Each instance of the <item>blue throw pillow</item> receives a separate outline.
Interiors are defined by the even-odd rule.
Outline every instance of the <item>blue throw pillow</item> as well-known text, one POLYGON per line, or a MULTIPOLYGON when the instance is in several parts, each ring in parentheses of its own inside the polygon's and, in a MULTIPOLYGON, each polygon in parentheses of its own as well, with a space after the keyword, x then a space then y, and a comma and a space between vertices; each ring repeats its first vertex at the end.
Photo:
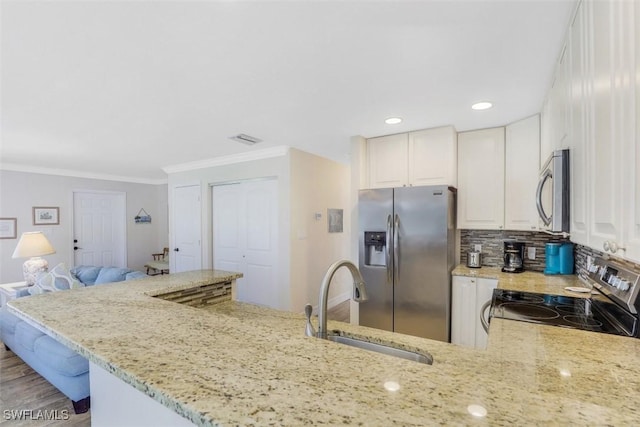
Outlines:
POLYGON ((114 267, 103 267, 100 271, 95 281, 95 285, 106 283, 125 281, 127 273, 134 271, 126 268, 114 267))
POLYGON ((79 280, 86 285, 94 285, 99 274, 102 267, 81 265, 71 269, 71 273, 79 280))
POLYGON ((139 271, 133 271, 128 273, 127 274, 125 280, 131 280, 135 279, 148 277, 147 274, 144 273, 139 271))
POLYGON ((60 263, 49 272, 39 274, 34 285, 29 288, 29 293, 33 295, 61 290, 84 287, 85 285, 76 278, 69 270, 64 263, 60 263))

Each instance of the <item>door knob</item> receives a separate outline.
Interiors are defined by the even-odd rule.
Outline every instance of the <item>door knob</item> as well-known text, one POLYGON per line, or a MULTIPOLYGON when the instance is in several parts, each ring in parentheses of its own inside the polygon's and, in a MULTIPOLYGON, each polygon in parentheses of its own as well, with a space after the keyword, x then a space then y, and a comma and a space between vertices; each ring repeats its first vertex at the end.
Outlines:
POLYGON ((174 250, 175 252, 179 252, 179 248, 175 248, 174 250))

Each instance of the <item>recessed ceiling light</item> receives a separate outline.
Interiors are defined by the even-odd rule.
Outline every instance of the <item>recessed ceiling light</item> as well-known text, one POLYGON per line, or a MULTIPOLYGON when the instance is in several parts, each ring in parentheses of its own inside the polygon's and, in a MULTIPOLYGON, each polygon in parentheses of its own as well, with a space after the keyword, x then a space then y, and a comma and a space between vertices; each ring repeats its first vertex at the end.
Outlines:
POLYGON ((485 102, 479 102, 472 105, 471 108, 475 110, 483 110, 491 108, 494 105, 490 102, 485 102))
POLYGON ((402 118, 398 117, 391 117, 386 119, 385 118, 385 123, 388 124, 398 124, 402 122, 403 120, 402 118))

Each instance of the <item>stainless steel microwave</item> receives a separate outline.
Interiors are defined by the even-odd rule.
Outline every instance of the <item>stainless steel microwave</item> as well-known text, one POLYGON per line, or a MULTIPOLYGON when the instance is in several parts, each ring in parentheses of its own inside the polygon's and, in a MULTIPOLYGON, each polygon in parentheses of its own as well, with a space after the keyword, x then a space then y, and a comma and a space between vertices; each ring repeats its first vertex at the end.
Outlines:
POLYGON ((543 225, 542 229, 552 233, 570 232, 570 194, 569 153, 568 149, 554 151, 541 169, 536 195, 536 203, 538 212, 543 225))

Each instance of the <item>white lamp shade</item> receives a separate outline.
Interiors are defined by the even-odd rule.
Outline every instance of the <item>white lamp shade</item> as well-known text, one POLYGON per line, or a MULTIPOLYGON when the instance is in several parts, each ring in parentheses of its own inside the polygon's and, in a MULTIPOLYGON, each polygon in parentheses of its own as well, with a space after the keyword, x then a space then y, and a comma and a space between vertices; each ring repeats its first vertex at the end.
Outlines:
POLYGON ((54 254, 55 250, 51 244, 42 232, 38 231, 34 232, 27 232, 23 233, 11 258, 23 258, 36 257, 45 255, 54 254))

